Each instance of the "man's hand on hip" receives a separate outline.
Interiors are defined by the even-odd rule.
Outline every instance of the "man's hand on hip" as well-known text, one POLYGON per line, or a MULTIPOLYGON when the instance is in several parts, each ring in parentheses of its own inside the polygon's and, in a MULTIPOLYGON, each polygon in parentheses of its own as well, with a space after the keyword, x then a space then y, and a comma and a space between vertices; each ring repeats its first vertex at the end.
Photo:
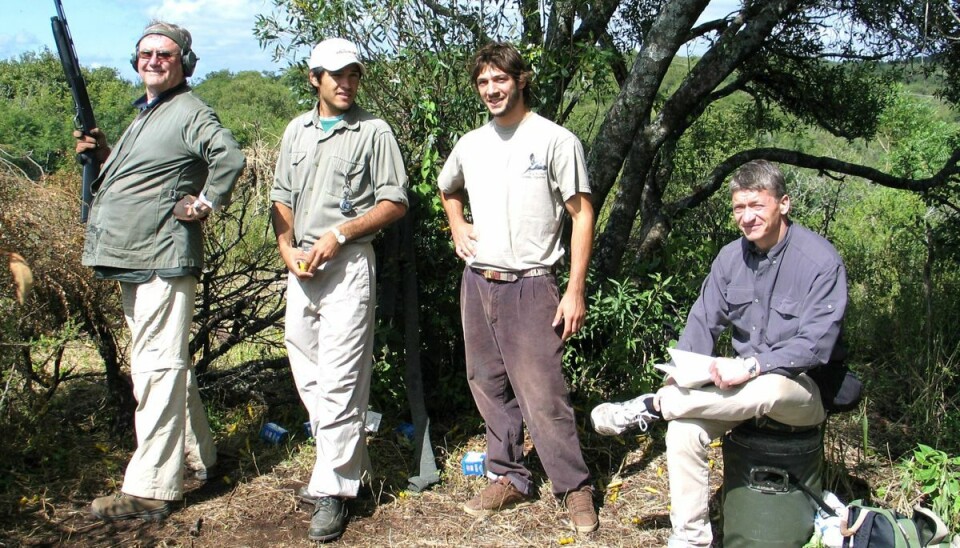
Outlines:
POLYGON ((467 262, 467 264, 471 264, 475 258, 477 247, 477 236, 473 229, 473 225, 468 223, 461 223, 455 227, 451 225, 451 235, 457 256, 467 262))

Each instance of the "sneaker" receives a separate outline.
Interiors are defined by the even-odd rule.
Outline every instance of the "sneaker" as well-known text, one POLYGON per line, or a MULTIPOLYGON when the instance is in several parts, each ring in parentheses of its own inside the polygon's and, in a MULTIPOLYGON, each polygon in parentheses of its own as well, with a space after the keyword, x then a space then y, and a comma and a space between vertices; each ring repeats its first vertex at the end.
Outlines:
POLYGON ((118 494, 105 496, 95 499, 91 505, 91 512, 97 518, 109 521, 137 518, 150 521, 163 519, 169 515, 171 511, 168 501, 144 498, 118 493, 118 494))
POLYGON ((347 519, 347 506, 340 498, 327 496, 316 498, 315 506, 307 536, 309 540, 323 542, 333 540, 342 535, 345 530, 347 519))
POLYGON ((596 530, 599 526, 599 522, 597 514, 594 507, 593 494, 593 489, 588 485, 577 490, 568 492, 565 498, 565 505, 569 513, 571 522, 577 533, 588 533, 596 530))
POLYGON ((523 494, 505 477, 501 477, 492 482, 478 495, 464 504, 463 508, 466 513, 475 516, 486 516, 497 512, 514 510, 531 504, 531 497, 523 494))
POLYGON ((642 431, 646 431, 650 424, 662 418, 661 414, 648 410, 648 399, 652 409, 652 402, 655 395, 651 393, 620 403, 604 403, 599 405, 592 410, 590 418, 594 429, 598 434, 611 436, 618 435, 632 428, 638 428, 642 431))

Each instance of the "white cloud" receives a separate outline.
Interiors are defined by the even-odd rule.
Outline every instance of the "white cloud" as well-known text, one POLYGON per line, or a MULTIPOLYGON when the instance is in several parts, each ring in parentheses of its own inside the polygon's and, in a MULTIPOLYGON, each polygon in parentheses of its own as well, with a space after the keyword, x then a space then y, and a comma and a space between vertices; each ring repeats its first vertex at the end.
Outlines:
POLYGON ((277 70, 283 67, 271 63, 269 53, 261 49, 253 33, 255 16, 267 10, 267 2, 263 0, 164 0, 159 4, 146 8, 145 12, 150 19, 160 19, 184 26, 191 32, 195 51, 200 59, 197 73, 198 77, 210 71, 226 69, 233 71, 270 69, 277 70))

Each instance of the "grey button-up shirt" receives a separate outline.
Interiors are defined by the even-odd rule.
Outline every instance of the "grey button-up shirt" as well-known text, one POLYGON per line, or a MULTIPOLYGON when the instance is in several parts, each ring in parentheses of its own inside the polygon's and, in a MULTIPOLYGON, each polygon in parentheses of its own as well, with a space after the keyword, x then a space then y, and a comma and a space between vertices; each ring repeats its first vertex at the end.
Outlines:
MULTIPOLYGON (((329 131, 323 131, 317 108, 302 114, 289 123, 283 136, 270 199, 290 207, 294 215, 294 235, 298 244, 307 246, 339 224, 364 214, 381 201, 386 200, 407 205, 407 179, 402 156, 392 130, 386 123, 354 104, 329 131), (348 200, 351 206, 346 212, 340 209, 341 200, 348 200)), ((370 242, 376 234, 367 234, 353 242, 370 242)))
POLYGON ((847 285, 845 268, 839 254, 827 240, 802 226, 791 223, 785 238, 766 253, 761 253, 743 237, 725 246, 714 261, 678 343, 677 348, 710 355, 720 333, 729 326, 732 330, 732 344, 737 354, 742 358, 756 357, 763 373, 772 372, 793 376, 816 367, 843 360, 845 353, 841 339, 842 322, 847 302, 847 285))

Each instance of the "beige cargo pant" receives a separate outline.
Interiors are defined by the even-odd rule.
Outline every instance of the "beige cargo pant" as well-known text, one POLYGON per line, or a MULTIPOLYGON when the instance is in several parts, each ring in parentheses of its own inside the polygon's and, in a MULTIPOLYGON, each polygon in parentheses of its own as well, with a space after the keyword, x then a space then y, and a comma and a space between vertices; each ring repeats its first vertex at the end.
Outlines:
POLYGON ((121 282, 123 309, 131 334, 131 374, 137 407, 135 417, 137 448, 128 464, 121 491, 129 495, 160 500, 180 500, 183 496, 184 467, 197 472, 208 469, 216 463, 216 449, 199 393, 188 347, 197 281, 191 276, 163 279, 155 276, 149 281, 141 284, 121 282))
POLYGON ((764 374, 731 390, 722 390, 712 385, 699 389, 687 389, 672 385, 665 386, 657 392, 663 417, 669 421, 666 438, 668 471, 671 496, 671 534, 668 544, 669 548, 695 546, 710 547, 712 539, 708 505, 710 495, 707 450, 712 441, 746 420, 763 416, 791 426, 807 426, 820 424, 826 417, 817 384, 804 373, 793 379, 777 374, 764 374))

